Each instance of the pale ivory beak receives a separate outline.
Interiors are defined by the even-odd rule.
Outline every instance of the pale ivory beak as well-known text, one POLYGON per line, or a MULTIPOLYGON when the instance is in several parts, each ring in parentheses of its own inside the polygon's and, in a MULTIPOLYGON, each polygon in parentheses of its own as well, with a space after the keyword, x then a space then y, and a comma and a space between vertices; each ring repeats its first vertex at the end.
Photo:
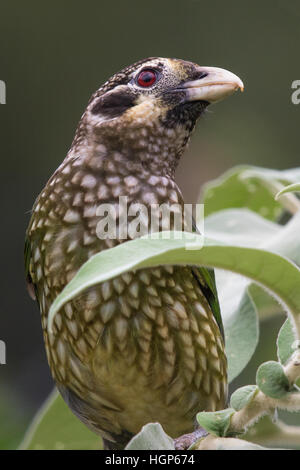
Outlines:
POLYGON ((244 90, 244 85, 240 78, 234 74, 224 69, 212 67, 199 67, 199 72, 205 73, 208 75, 199 79, 187 82, 182 87, 186 89, 187 97, 187 101, 197 101, 201 100, 213 103, 219 101, 232 94, 239 89, 242 91, 244 90))

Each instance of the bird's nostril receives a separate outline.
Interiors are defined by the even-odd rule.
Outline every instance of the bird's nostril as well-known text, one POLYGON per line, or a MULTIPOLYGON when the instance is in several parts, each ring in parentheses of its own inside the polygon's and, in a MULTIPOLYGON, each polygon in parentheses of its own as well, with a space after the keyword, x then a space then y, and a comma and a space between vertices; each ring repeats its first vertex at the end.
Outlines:
POLYGON ((197 78, 200 79, 202 79, 208 76, 208 73, 203 71, 204 72, 200 72, 200 74, 198 74, 197 78))

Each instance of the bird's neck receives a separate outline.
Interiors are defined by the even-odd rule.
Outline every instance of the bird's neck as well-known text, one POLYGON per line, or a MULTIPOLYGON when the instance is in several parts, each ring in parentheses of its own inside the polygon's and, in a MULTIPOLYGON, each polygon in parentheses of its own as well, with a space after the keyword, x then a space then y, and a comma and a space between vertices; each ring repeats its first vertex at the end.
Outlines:
POLYGON ((138 194, 144 192, 146 193, 153 190, 158 190, 160 197, 160 203, 169 202, 170 198, 169 189, 173 194, 175 190, 177 195, 173 202, 183 202, 181 192, 176 183, 174 177, 175 167, 172 168, 164 162, 160 160, 156 154, 153 155, 150 162, 142 159, 141 154, 132 153, 132 148, 130 151, 125 148, 113 149, 106 141, 106 145, 103 143, 94 143, 90 145, 85 144, 81 147, 72 148, 61 166, 57 169, 56 173, 66 173, 66 177, 69 180, 71 175, 65 172, 69 165, 72 169, 72 177, 78 173, 78 178, 84 175, 91 175, 97 183, 101 183, 111 186, 116 185, 119 191, 110 191, 110 199, 114 199, 114 193, 117 199, 119 195, 126 194, 132 195, 134 200, 139 200, 138 194))
POLYGON ((99 163, 103 160, 110 159, 114 155, 118 154, 120 165, 134 167, 134 172, 147 172, 152 175, 168 177, 174 179, 176 170, 181 156, 187 146, 191 132, 182 126, 167 128, 162 126, 144 125, 141 129, 131 128, 126 128, 102 127, 90 129, 85 129, 85 132, 79 131, 76 136, 71 149, 71 153, 78 155, 86 152, 87 147, 94 160, 99 159, 99 163))
MULTIPOLYGON (((139 159, 129 159, 127 154, 118 150, 108 149, 106 145, 100 143, 96 145, 84 146, 81 152, 78 146, 76 153, 72 150, 48 183, 49 190, 56 192, 57 185, 65 190, 62 199, 71 200, 72 210, 77 203, 77 198, 74 193, 78 196, 78 200, 84 202, 83 216, 88 219, 88 225, 93 234, 97 233, 99 220, 104 217, 108 208, 112 210, 113 214, 127 214, 128 220, 133 218, 135 224, 135 214, 140 211, 140 223, 144 233, 160 231, 165 227, 165 222, 170 224, 163 230, 172 230, 176 219, 178 230, 181 230, 185 222, 184 201, 180 190, 172 177, 162 174, 156 175, 153 169, 146 169, 139 159), (163 222, 159 210, 165 218, 163 222)), ((129 238, 134 238, 138 236, 128 232, 129 238)), ((118 228, 121 221, 118 215, 116 224, 118 228)), ((119 242, 119 237, 111 238, 119 242)), ((128 238, 121 236, 122 241, 128 238)))

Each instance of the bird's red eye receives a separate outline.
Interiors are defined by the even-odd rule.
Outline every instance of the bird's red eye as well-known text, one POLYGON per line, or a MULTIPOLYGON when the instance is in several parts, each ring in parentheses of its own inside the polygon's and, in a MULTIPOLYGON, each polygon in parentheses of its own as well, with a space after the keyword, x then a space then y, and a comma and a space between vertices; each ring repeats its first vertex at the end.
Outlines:
POLYGON ((144 87, 149 87, 153 85, 156 81, 157 80, 157 76, 156 72, 150 69, 148 69, 140 72, 137 78, 137 82, 139 86, 144 87))

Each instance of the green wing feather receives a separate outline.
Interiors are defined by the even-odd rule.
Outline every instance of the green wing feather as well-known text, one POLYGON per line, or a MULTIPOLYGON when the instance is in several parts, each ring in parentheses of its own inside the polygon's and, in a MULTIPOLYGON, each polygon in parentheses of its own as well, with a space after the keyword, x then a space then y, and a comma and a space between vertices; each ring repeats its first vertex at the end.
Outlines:
POLYGON ((210 306, 215 319, 218 325, 223 338, 224 340, 224 331, 219 301, 216 287, 214 270, 202 267, 200 268, 194 266, 193 271, 194 276, 198 281, 202 291, 206 298, 210 306))

